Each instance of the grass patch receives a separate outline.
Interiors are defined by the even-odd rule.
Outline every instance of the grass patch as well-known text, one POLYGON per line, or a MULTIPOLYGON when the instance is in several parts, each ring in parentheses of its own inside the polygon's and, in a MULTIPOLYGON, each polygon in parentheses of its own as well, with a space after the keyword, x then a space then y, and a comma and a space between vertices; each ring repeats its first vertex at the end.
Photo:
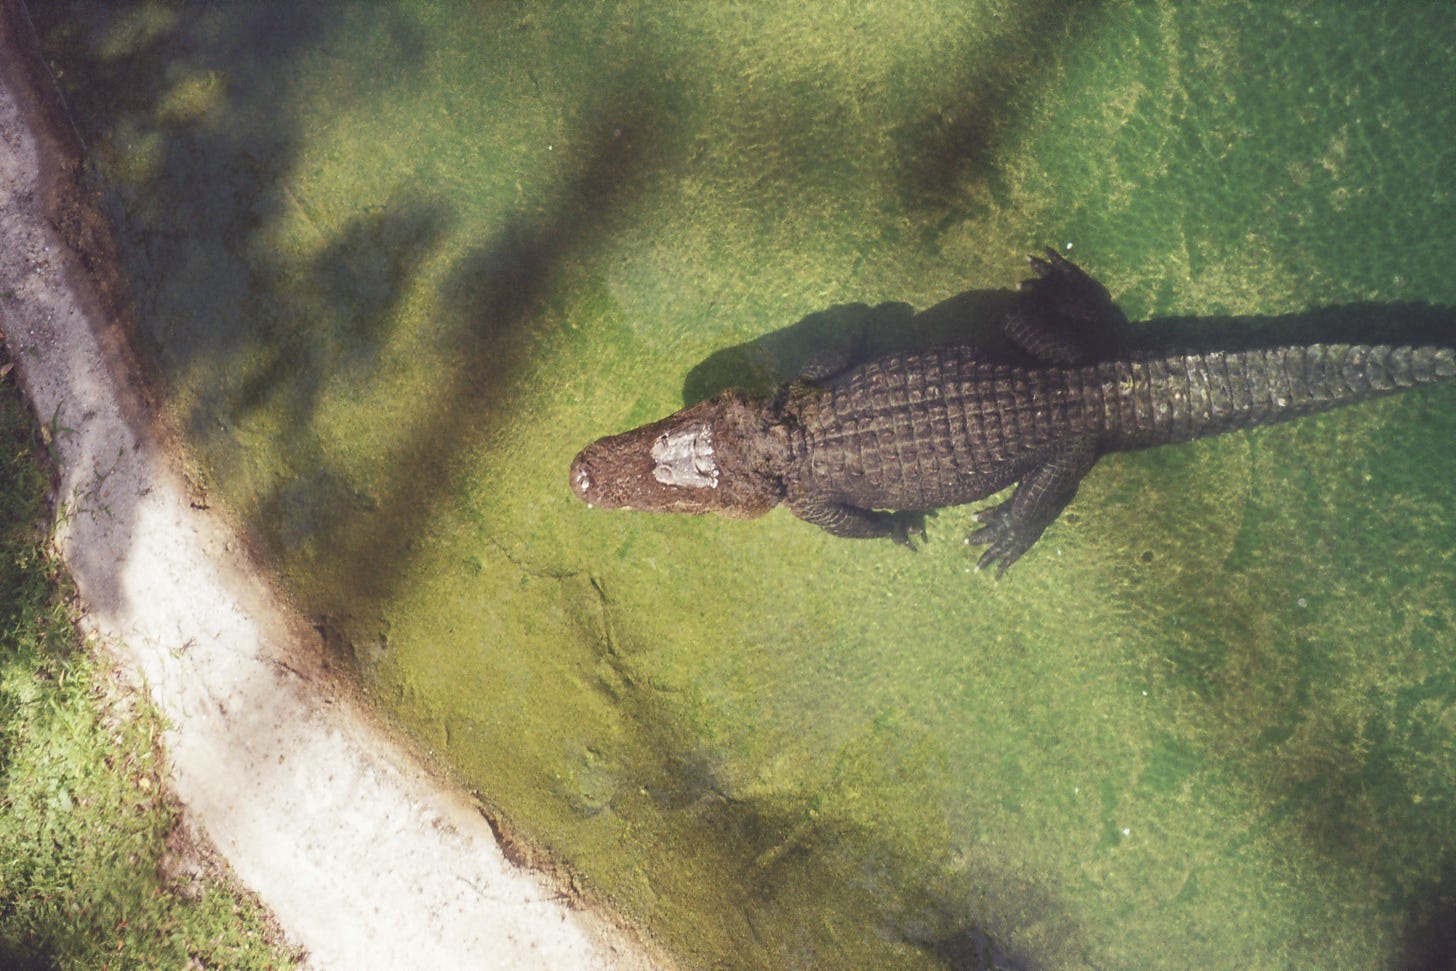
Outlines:
POLYGON ((126 688, 113 661, 86 648, 73 623, 73 591, 49 544, 48 482, 39 458, 39 426, 15 387, 0 382, 0 966, 8 969, 209 968, 255 969, 294 967, 298 962, 257 901, 235 886, 220 863, 195 841, 166 785, 167 768, 157 741, 164 727, 158 714, 137 693, 126 688))

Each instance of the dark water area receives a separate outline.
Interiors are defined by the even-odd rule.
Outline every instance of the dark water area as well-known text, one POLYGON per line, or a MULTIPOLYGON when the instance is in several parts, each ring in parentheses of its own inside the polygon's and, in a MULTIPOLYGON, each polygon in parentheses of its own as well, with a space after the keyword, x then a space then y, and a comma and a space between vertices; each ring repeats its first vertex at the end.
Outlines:
POLYGON ((874 349, 991 334, 1031 251, 1060 246, 1109 287, 1143 346, 1454 334, 1451 229, 1456 222, 1456 22, 1440 4, 1190 6, 1096 3, 709 4, 56 2, 29 8, 114 223, 138 342, 193 449, 197 484, 248 524, 302 606, 380 706, 459 773, 493 810, 695 967, 874 968, 1440 967, 1456 905, 1456 386, 1433 387, 1267 429, 1103 460, 1040 544, 1000 582, 975 572, 969 508, 933 516, 920 550, 834 539, 780 511, 749 523, 588 510, 571 496, 565 471, 577 448, 736 383, 767 389, 824 349, 869 335, 874 349))

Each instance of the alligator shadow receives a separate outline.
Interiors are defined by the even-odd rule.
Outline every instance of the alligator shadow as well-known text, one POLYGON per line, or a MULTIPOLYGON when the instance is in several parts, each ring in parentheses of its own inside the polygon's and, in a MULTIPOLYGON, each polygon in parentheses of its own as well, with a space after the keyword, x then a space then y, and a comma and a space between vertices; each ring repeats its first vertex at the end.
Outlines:
POLYGON ((1426 889, 1424 896, 1428 904, 1423 918, 1413 921, 1406 934, 1398 966, 1405 971, 1446 971, 1456 966, 1456 870, 1448 870, 1435 885, 1426 889))
POLYGON ((808 315, 788 327, 715 352, 691 369, 684 382, 684 404, 693 404, 733 387, 757 394, 767 394, 809 369, 832 361, 849 365, 899 351, 909 351, 947 344, 968 343, 987 349, 988 354, 1014 355, 1014 350, 1001 334, 998 323, 1016 297, 1008 290, 968 290, 918 313, 907 303, 890 302, 872 306, 862 303, 836 305, 808 315))
MULTIPOLYGON (((715 352, 690 370, 683 385, 685 407, 732 388, 763 396, 811 369, 823 370, 826 362, 851 366, 887 354, 955 344, 976 345, 991 360, 1025 364, 1028 360, 1002 334, 998 323, 1017 297, 1013 290, 967 290, 920 312, 902 302, 838 304, 810 314, 788 327, 715 352)), ((1456 308, 1416 303, 1361 302, 1278 315, 1178 316, 1154 318, 1114 329, 1112 348, 1116 354, 1195 353, 1248 350, 1312 343, 1349 343, 1411 345, 1456 345, 1456 308)))

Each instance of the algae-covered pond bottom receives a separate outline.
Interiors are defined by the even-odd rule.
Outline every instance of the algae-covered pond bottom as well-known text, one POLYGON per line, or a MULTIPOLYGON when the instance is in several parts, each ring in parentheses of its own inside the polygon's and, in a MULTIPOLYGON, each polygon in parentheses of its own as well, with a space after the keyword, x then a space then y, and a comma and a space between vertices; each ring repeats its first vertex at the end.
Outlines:
POLYGON ((724 383, 772 383, 823 346, 854 341, 868 306, 880 308, 867 339, 882 348, 912 338, 909 311, 977 290, 945 325, 979 334, 1042 244, 1068 245, 1136 320, 1193 317, 1204 339, 1335 304, 1372 327, 1449 324, 1456 27, 1437 5, 1332 6, 961 3, 758 5, 403 2, 208 5, 77 0, 30 9, 112 224, 126 310, 167 409, 192 444, 197 485, 247 523, 290 590, 385 711, 448 763, 494 810, 694 967, 1386 967, 1430 946, 1456 908, 1456 505, 1456 390, 1438 387, 1276 428, 1103 461, 1064 517, 1002 582, 974 574, 968 509, 934 516, 919 551, 832 539, 781 511, 750 523, 589 511, 567 489, 567 463, 586 441, 656 418, 724 383))

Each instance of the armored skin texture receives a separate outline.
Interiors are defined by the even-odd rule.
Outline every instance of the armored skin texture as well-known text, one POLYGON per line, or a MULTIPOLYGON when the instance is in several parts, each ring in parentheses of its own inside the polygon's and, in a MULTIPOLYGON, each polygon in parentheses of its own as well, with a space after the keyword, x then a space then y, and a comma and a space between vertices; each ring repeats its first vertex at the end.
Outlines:
POLYGON ((732 390, 646 426, 598 440, 580 452, 571 466, 570 483, 577 496, 595 507, 756 517, 783 503, 797 516, 843 538, 888 537, 907 544, 929 510, 985 499, 1015 484, 1011 497, 979 512, 971 541, 988 545, 978 565, 1004 571, 1032 546, 1074 496, 1082 478, 1104 453, 1169 444, 1287 420, 1456 375, 1456 352, 1452 348, 1320 343, 1255 350, 1118 357, 1113 334, 1127 322, 1101 285, 1054 251, 1030 261, 1036 276, 1024 282, 1001 327, 1027 358, 1027 364, 1006 364, 969 345, 890 355, 833 373, 808 375, 757 401, 732 390))

